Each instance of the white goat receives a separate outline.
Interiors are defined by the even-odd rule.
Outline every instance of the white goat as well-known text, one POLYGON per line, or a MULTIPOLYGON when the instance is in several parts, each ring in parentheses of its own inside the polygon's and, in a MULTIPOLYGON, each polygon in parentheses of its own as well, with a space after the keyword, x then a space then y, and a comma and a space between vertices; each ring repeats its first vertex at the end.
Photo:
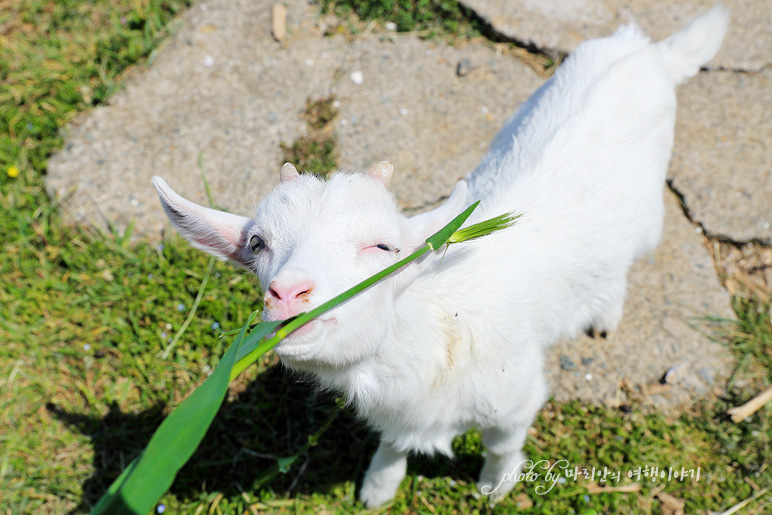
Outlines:
POLYGON ((288 163, 281 169, 280 184, 267 196, 251 219, 201 207, 178 196, 161 178, 153 178, 165 211, 178 230, 196 247, 255 271, 265 289, 264 319, 283 319, 316 306, 407 255, 474 200, 483 200, 470 223, 515 209, 526 214, 512 229, 451 250, 444 258, 430 254, 291 335, 275 349, 286 367, 313 375, 322 387, 343 391, 360 416, 381 433, 381 442, 364 479, 359 498, 370 508, 391 500, 405 475, 408 451, 451 455, 451 439, 471 427, 480 428, 487 455, 478 485, 496 501, 510 491, 524 460, 522 448, 529 426, 548 395, 542 368, 545 346, 589 328, 613 331, 622 317, 627 271, 634 260, 657 245, 663 220, 663 185, 672 145, 676 103, 674 86, 694 74, 717 53, 728 24, 728 11, 720 4, 665 41, 654 44, 634 25, 623 26, 611 37, 584 42, 499 132, 483 162, 440 208, 408 219, 400 214, 387 187, 393 166, 381 162, 362 174, 335 173, 327 180, 300 174, 288 163))

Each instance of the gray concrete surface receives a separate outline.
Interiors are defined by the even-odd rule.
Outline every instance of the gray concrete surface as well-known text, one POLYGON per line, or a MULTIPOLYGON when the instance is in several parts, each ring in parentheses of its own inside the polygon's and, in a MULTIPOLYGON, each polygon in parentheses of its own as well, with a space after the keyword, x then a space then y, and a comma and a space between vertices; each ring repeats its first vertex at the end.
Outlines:
MULTIPOLYGON (((396 170, 392 185, 403 208, 417 211, 436 202, 479 161, 496 130, 544 79, 513 56, 478 41, 454 47, 440 41, 422 41, 411 35, 397 35, 374 26, 355 38, 322 36, 333 20, 320 16, 316 6, 302 2, 288 3, 287 36, 279 42, 271 34, 272 1, 214 0, 193 6, 184 16, 182 26, 148 70, 138 72, 107 106, 89 112, 71 125, 64 150, 50 161, 47 186, 52 196, 63 196, 62 208, 67 220, 124 228, 133 219, 138 234, 156 238, 167 224, 149 180, 153 174, 163 175, 179 193, 204 204, 205 197, 198 164, 199 155, 218 205, 246 215, 277 181, 281 158, 280 142, 291 143, 306 131, 301 115, 307 98, 320 98, 333 93, 340 105, 336 125, 342 170, 357 170, 379 160, 393 160, 396 170), (468 60, 468 73, 458 77, 457 65, 468 60)), ((697 318, 706 315, 730 317, 729 297, 721 287, 701 236, 669 192, 665 239, 659 251, 633 268, 625 317, 618 332, 606 340, 584 338, 560 344, 551 353, 550 375, 558 399, 578 398, 604 403, 625 378, 634 388, 654 383, 669 369, 678 371, 671 387, 646 401, 662 407, 678 406, 721 386, 731 359, 725 349, 709 340, 697 318), (560 368, 561 356, 574 363, 574 371, 560 368)), ((770 158, 764 135, 769 128, 763 109, 753 109, 768 100, 768 72, 705 71, 679 91, 680 106, 675 151, 670 173, 675 188, 684 195, 690 214, 710 232, 738 239, 762 238, 771 197, 767 188, 770 158)), ((581 34, 588 15, 575 17, 570 33, 581 34)), ((679 23, 698 10, 696 2, 677 14, 679 23)), ((570 5, 593 5, 588 0, 570 5)))
MULTIPOLYGON (((470 8, 502 35, 547 51, 569 52, 583 40, 609 35, 620 25, 633 20, 655 40, 661 40, 679 29, 696 15, 716 4, 718 0, 460 0, 460 3, 470 8)), ((757 72, 772 61, 772 9, 769 0, 723 0, 723 4, 730 8, 733 21, 722 49, 710 67, 757 72)))
MULTIPOLYGON (((708 66, 712 73, 702 73, 680 89, 676 147, 670 176, 679 192, 685 197, 694 220, 702 225, 708 234, 742 242, 753 240, 772 245, 772 147, 766 143, 772 140, 772 87, 768 65, 772 62, 772 3, 768 0, 723 0, 730 9, 732 18, 726 38, 718 55, 708 66)), ((655 40, 661 40, 716 3, 711 0, 459 0, 484 19, 500 34, 548 52, 568 52, 585 39, 609 35, 621 24, 633 20, 655 40)))
POLYGON ((755 240, 768 245, 772 244, 772 67, 759 72, 747 73, 720 71, 700 74, 679 88, 679 104, 674 149, 669 175, 672 185, 684 198, 692 219, 702 225, 708 234, 738 242, 755 240))

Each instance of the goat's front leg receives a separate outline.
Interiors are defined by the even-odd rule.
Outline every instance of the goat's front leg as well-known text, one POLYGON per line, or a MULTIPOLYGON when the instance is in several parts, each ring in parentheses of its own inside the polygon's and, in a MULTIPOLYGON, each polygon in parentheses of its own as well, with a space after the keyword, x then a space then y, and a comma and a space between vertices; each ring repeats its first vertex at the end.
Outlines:
POLYGON ((406 476, 407 460, 407 452, 395 450, 390 443, 382 440, 375 454, 365 475, 362 487, 359 494, 359 500, 369 508, 373 508, 383 505, 393 498, 402 480, 406 476))

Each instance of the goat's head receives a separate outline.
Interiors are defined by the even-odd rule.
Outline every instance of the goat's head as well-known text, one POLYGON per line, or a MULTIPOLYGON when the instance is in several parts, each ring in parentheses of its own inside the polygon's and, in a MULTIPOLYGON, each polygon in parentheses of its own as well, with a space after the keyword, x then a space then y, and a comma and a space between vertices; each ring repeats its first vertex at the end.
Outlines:
MULTIPOLYGON (((464 208, 466 185, 462 180, 444 204, 432 211, 409 218, 402 216, 387 188, 393 169, 391 163, 381 162, 361 174, 336 173, 326 180, 307 174, 300 174, 289 162, 281 168, 280 182, 259 205, 254 218, 247 218, 200 206, 179 196, 159 176, 153 179, 166 213, 178 231, 196 247, 225 260, 230 261, 255 272, 265 290, 263 320, 280 320, 308 311, 408 255, 421 246, 426 238, 441 228, 464 208)), ((410 284, 423 267, 419 259, 387 279, 297 330, 275 349, 286 364, 303 368, 325 365, 340 366, 357 362, 374 353, 385 335, 392 318, 394 301, 410 284)))

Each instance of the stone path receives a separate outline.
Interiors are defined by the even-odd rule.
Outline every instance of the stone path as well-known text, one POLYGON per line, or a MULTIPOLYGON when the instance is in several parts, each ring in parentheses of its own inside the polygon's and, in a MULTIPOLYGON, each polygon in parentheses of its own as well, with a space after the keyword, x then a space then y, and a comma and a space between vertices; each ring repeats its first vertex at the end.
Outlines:
MULTIPOLYGON (((199 156, 218 205, 246 215, 277 182, 282 142, 289 144, 306 132, 301 115, 307 100, 334 94, 340 105, 336 125, 341 169, 356 170, 383 159, 395 162, 394 190, 404 209, 422 209, 436 202, 480 160, 497 129, 545 79, 502 47, 477 40, 458 47, 390 32, 374 24, 355 38, 323 34, 336 21, 305 2, 288 2, 287 37, 281 44, 271 36, 271 0, 213 0, 194 5, 184 16, 182 27, 147 70, 139 73, 105 106, 92 111, 72 123, 65 147, 49 164, 47 187, 52 195, 65 197, 62 207, 68 220, 124 228, 133 219, 138 233, 157 238, 166 223, 149 178, 161 174, 184 196, 205 204, 199 156), (456 72, 462 60, 470 72, 460 77, 456 72)), ((701 232, 735 241, 772 242, 772 147, 772 89, 770 85, 770 13, 757 1, 738 1, 726 48, 712 66, 679 90, 678 128, 669 176, 675 189, 683 197, 690 220, 670 191, 664 242, 656 253, 633 268, 625 317, 619 330, 606 340, 583 338, 555 346, 548 369, 557 399, 579 398, 599 402, 627 402, 623 386, 647 390, 646 400, 664 407, 678 406, 720 387, 730 368, 731 358, 725 349, 705 336, 702 316, 731 317, 729 297, 720 284, 701 232), (671 386, 651 388, 669 369, 671 386)), ((463 0, 500 33, 547 50, 570 50, 580 39, 609 33, 625 16, 604 2, 463 0)), ((699 0, 673 7, 660 0, 629 9, 658 38, 701 11, 699 0)))

